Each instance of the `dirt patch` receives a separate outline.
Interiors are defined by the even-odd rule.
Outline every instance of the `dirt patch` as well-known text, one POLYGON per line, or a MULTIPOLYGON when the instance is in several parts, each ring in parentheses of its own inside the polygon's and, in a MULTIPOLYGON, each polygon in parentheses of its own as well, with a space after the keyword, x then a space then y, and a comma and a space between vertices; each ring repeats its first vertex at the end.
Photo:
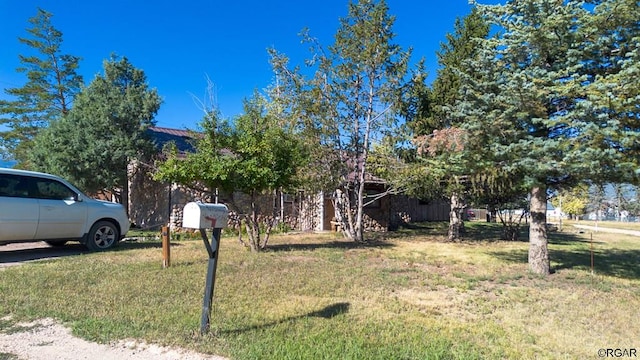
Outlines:
POLYGON ((163 347, 133 340, 121 341, 111 344, 100 344, 87 341, 73 336, 70 330, 51 319, 43 319, 30 323, 19 323, 0 332, 0 358, 34 360, 48 360, 52 359, 63 360, 88 359, 115 360, 127 359, 136 360, 226 360, 226 358, 198 353, 181 349, 163 347))

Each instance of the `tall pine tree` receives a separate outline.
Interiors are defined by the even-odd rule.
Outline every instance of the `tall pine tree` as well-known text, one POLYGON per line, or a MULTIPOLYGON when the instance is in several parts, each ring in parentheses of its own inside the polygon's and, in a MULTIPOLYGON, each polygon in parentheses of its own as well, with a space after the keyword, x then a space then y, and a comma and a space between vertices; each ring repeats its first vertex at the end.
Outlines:
POLYGON ((75 183, 86 192, 95 193, 105 190, 117 196, 120 202, 127 203, 127 166, 130 161, 143 158, 154 148, 146 133, 146 129, 155 123, 154 118, 161 104, 161 100, 156 90, 149 87, 144 72, 136 68, 125 58, 119 59, 113 56, 110 60, 104 62, 104 75, 99 75, 77 96, 75 105, 66 116, 53 122, 36 136, 36 143, 29 155, 29 159, 35 169, 62 175, 75 183))
POLYGON ((465 61, 475 56, 477 43, 475 39, 485 39, 489 33, 489 26, 474 8, 468 16, 456 19, 454 32, 447 34, 445 43, 441 43, 441 50, 437 53, 440 66, 430 92, 424 92, 422 96, 430 96, 421 103, 428 103, 429 111, 423 112, 423 116, 415 116, 407 125, 412 129, 416 145, 421 156, 419 160, 426 161, 426 176, 434 178, 433 182, 440 185, 450 201, 451 208, 448 238, 452 241, 459 240, 464 233, 463 211, 466 206, 465 189, 469 184, 470 169, 465 162, 462 153, 469 148, 465 134, 459 130, 461 119, 450 116, 450 109, 459 100, 460 73, 465 61))
POLYGON ((75 95, 79 92, 83 82, 82 77, 77 73, 79 57, 61 53, 62 35, 51 23, 52 14, 39 8, 37 15, 29 20, 32 27, 26 30, 31 36, 17 39, 35 52, 29 55, 19 55, 22 66, 16 70, 26 75, 28 81, 21 87, 5 89, 5 93, 16 100, 0 100, 0 124, 7 129, 0 132, 0 153, 3 157, 17 160, 22 167, 30 167, 25 162, 29 152, 33 145, 33 138, 52 121, 58 119, 69 112, 75 95))
POLYGON ((464 100, 457 105, 457 116, 465 119, 463 126, 470 136, 483 141, 485 145, 477 150, 482 156, 477 163, 525 174, 530 196, 531 215, 529 261, 530 271, 545 275, 550 273, 546 216, 548 190, 574 184, 585 179, 601 181, 611 179, 632 181, 636 180, 637 154, 640 143, 638 115, 640 110, 640 97, 638 93, 638 76, 626 77, 637 73, 640 29, 638 2, 626 0, 602 0, 594 7, 585 5, 583 1, 541 0, 514 0, 502 5, 478 6, 480 13, 501 31, 498 35, 479 44, 480 56, 467 64, 468 73, 463 78, 461 93, 464 100))

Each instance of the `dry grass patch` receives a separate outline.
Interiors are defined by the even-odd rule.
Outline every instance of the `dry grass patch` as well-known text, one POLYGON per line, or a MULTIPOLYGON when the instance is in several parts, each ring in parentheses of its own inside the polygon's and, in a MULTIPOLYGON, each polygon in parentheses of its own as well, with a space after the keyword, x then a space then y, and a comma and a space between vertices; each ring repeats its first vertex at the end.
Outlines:
POLYGON ((476 224, 474 239, 458 243, 441 242, 443 236, 432 233, 438 226, 381 236, 369 244, 355 244, 331 234, 302 234, 274 236, 267 252, 256 255, 246 250, 233 238, 222 239, 215 293, 211 335, 197 334, 208 258, 201 240, 177 241, 172 244, 172 268, 161 269, 161 248, 159 242, 126 242, 115 252, 79 256, 8 269, 2 272, 0 310, 17 317, 52 317, 73 323, 77 334, 103 341, 133 337, 238 358, 323 358, 323 354, 341 354, 346 359, 429 358, 595 358, 598 348, 636 346, 632 342, 640 338, 640 325, 634 317, 640 305, 640 242, 638 238, 608 236, 595 239, 595 274, 590 272, 590 239, 588 234, 554 233, 549 249, 555 273, 545 279, 529 273, 526 261, 528 243, 477 238, 483 228, 476 224))
MULTIPOLYGON (((620 344, 631 348, 640 334, 640 325, 631 316, 640 305, 637 276, 613 277, 612 263, 619 258, 618 250, 625 249, 630 261, 639 261, 638 250, 640 241, 626 237, 597 236, 596 275, 585 270, 584 260, 589 259, 590 238, 583 235, 568 241, 561 239, 551 246, 551 259, 557 254, 561 257, 557 272, 548 278, 541 278, 527 272, 526 257, 528 243, 521 242, 482 241, 463 244, 432 242, 419 237, 394 242, 396 248, 387 250, 394 259, 403 260, 406 267, 419 271, 413 275, 416 280, 437 279, 437 286, 431 281, 422 286, 410 286, 396 292, 398 299, 415 307, 427 316, 438 316, 457 319, 467 324, 467 331, 474 333, 477 341, 497 342, 515 352, 509 354, 527 357, 567 357, 572 358, 593 357, 599 348, 620 344), (498 340, 490 336, 496 326, 504 332, 504 338, 498 340), (573 254, 578 254, 572 263, 566 260, 573 254), (598 275, 598 264, 601 270, 605 275, 598 275)), ((618 273, 625 275, 634 270, 620 269, 618 273)), ((395 266, 401 266, 403 261, 398 261, 395 266)), ((409 284, 417 285, 418 281, 409 284)))

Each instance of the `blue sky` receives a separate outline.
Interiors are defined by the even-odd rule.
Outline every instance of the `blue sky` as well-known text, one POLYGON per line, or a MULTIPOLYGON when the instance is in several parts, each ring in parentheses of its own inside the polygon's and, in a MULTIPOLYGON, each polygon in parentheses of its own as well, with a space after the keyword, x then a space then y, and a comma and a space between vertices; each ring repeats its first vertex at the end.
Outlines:
MULTIPOLYGON (((298 1, 215 0, 205 1, 149 1, 129 0, 95 1, 85 0, 0 0, 0 48, 2 52, 0 59, 0 98, 6 98, 4 88, 22 86, 25 81, 24 75, 15 71, 19 65, 18 54, 29 54, 29 49, 18 42, 17 37, 27 37, 28 19, 35 16, 37 7, 52 12, 52 25, 63 33, 62 53, 81 57, 80 70, 87 84, 98 74, 102 73, 102 62, 113 53, 127 57, 134 66, 145 71, 150 86, 157 89, 164 101, 156 118, 159 126, 178 128, 194 128, 203 116, 192 96, 204 99, 207 75, 216 86, 217 104, 224 117, 233 117, 241 113, 243 99, 250 97, 255 89, 261 90, 269 86, 273 78, 266 49, 273 47, 290 57, 292 65, 301 65, 309 55, 306 45, 300 43, 299 31, 305 27, 326 46, 332 44, 340 17, 346 16, 348 0, 298 1)), ((435 75, 437 63, 435 54, 447 33, 452 31, 455 19, 469 14, 471 7, 466 0, 433 1, 429 0, 387 0, 391 14, 396 16, 395 26, 396 42, 404 48, 413 47, 413 62, 425 57, 431 81, 435 75)))

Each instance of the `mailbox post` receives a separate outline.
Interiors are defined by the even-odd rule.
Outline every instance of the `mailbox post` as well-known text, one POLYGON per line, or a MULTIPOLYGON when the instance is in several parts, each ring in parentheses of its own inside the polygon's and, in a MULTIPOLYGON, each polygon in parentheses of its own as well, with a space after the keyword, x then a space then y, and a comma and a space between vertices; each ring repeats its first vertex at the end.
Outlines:
POLYGON ((221 229, 227 225, 228 214, 228 210, 226 206, 221 204, 213 204, 190 202, 185 205, 183 213, 183 228, 190 228, 199 229, 206 249, 209 257, 204 297, 203 302, 201 322, 201 334, 207 332, 209 328, 214 290, 217 265, 218 253, 220 245, 220 239, 221 229), (210 242, 205 229, 212 229, 212 238, 210 242))

